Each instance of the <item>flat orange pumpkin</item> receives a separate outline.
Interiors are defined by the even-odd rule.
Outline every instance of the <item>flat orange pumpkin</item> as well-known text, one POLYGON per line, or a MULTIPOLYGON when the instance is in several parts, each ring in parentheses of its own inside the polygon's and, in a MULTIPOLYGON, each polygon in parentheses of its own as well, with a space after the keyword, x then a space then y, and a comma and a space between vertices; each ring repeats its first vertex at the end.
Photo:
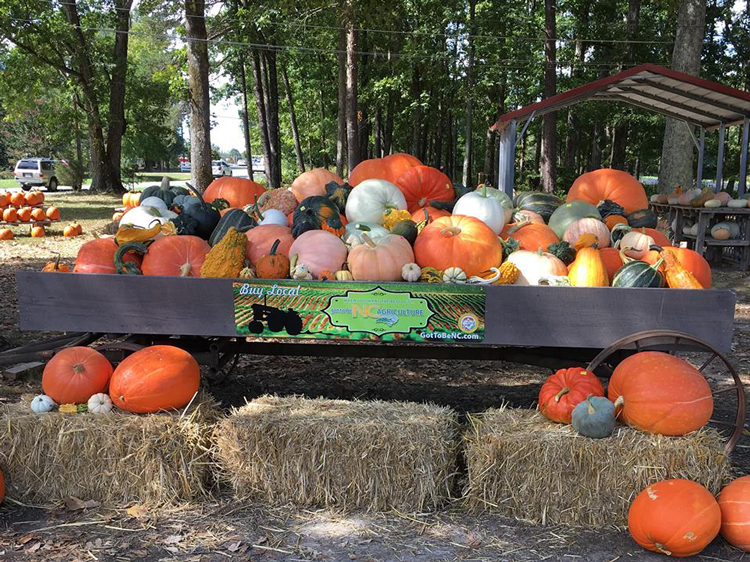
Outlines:
POLYGON ((203 194, 203 198, 206 203, 210 203, 219 198, 228 200, 230 207, 241 208, 254 203, 256 199, 265 193, 265 189, 259 184, 248 179, 235 177, 224 176, 216 179, 210 184, 203 194))

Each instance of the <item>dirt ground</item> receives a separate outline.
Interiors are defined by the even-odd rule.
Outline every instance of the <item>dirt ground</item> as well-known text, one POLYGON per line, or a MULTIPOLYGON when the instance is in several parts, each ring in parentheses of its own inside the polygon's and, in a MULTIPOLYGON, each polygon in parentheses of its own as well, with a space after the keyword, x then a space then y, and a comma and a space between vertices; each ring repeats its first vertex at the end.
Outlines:
MULTIPOLYGON (((95 506, 79 510, 80 505, 23 505, 8 499, 0 508, 0 560, 98 560, 137 561, 181 560, 201 562, 227 560, 320 561, 520 561, 557 560, 608 562, 619 560, 660 560, 663 556, 642 551, 624 531, 608 527, 594 531, 555 527, 540 527, 490 514, 467 514, 454 505, 432 513, 343 514, 325 510, 307 510, 235 501, 226 494, 214 503, 155 510, 139 506, 95 506)), ((532 407, 549 370, 500 362, 458 361, 289 358, 244 357, 232 377, 210 391, 227 408, 264 393, 299 394, 336 398, 391 399, 433 402, 450 405, 462 413, 479 411, 506 401, 521 407, 532 407)), ((78 246, 106 224, 117 201, 112 197, 75 194, 54 194, 49 198, 61 207, 64 226, 74 215, 84 227, 84 239, 66 239, 61 236, 62 227, 52 230, 43 241, 20 236, 24 229, 17 228, 16 241, 0 243, 0 291, 4 296, 4 306, 0 308, 0 350, 50 335, 19 331, 15 290, 15 272, 21 269, 38 269, 57 252, 72 265, 78 246)), ((716 270, 715 287, 736 290, 738 301, 731 361, 750 384, 750 278, 733 270, 716 270)), ((18 378, 0 378, 0 401, 16 401, 21 394, 40 391, 39 372, 18 378)), ((744 554, 717 538, 696 560, 744 560, 744 554)), ((750 474, 750 433, 746 430, 733 457, 738 474, 750 474)), ((715 418, 728 420, 737 408, 732 393, 723 393, 715 402, 715 418)), ((715 389, 729 384, 726 372, 712 366, 706 373, 715 389)))

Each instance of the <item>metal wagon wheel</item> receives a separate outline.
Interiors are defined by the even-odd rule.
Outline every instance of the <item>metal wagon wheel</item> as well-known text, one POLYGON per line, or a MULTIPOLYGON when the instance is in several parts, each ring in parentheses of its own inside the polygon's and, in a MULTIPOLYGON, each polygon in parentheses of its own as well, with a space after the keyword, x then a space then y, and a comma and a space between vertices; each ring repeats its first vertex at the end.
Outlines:
POLYGON ((613 368, 627 356, 637 352, 655 350, 667 352, 672 355, 683 354, 694 362, 700 365, 699 370, 705 377, 705 370, 718 358, 723 364, 723 369, 731 374, 733 384, 715 388, 716 384, 712 384, 713 377, 706 377, 711 387, 713 396, 735 391, 737 399, 735 419, 733 423, 712 417, 710 423, 732 429, 729 439, 725 447, 728 454, 733 451, 742 434, 746 417, 746 394, 740 377, 726 357, 709 344, 689 334, 670 330, 650 330, 636 333, 616 341, 596 356, 586 368, 592 372, 601 365, 608 365, 613 368), (695 361, 698 355, 707 356, 705 360, 695 361))

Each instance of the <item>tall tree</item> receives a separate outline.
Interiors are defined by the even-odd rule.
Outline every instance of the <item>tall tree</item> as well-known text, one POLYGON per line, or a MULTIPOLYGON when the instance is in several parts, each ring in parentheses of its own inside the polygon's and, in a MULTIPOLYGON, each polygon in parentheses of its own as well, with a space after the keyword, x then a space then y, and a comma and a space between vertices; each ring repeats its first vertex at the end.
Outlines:
POLYGON ((294 105, 293 96, 290 84, 286 65, 282 65, 282 78, 284 83, 289 110, 290 122, 297 161, 298 172, 301 173, 305 172, 305 168, 299 133, 294 105))
POLYGON ((473 97, 474 64, 475 52, 475 22, 476 0, 469 0, 468 33, 469 31, 468 44, 468 57, 466 75, 466 105, 465 146, 462 181, 464 185, 469 186, 472 182, 472 176, 471 172, 472 164, 472 152, 473 148, 472 139, 473 97))
POLYGON ((270 183, 271 176, 270 171, 270 163, 272 159, 269 142, 267 115, 263 90, 263 81, 261 77, 262 73, 260 59, 260 55, 257 49, 252 49, 253 68, 253 84, 257 111, 262 153, 263 153, 265 174, 270 183))
MULTIPOLYGON (((658 191, 662 193, 672 191, 679 186, 689 190, 693 184, 693 145, 690 133, 684 122, 667 118, 664 136, 659 177, 658 191)), ((705 0, 681 0, 679 9, 674 47, 672 58, 672 69, 697 76, 700 72, 701 63, 700 59, 705 27, 706 5, 705 0)))
POLYGON ((355 12, 353 0, 347 0, 346 5, 346 111, 347 137, 347 165, 349 173, 360 162, 360 150, 358 116, 357 51, 357 31, 355 27, 355 12))
MULTIPOLYGON (((556 140, 557 135, 556 128, 556 112, 544 114, 542 141, 541 175, 542 189, 546 192, 553 192, 556 188, 557 173, 556 164, 557 151, 556 140)), ((545 62, 544 85, 544 97, 548 98, 554 96, 556 92, 556 0, 545 0, 545 39, 544 46, 545 62)))
POLYGON ((347 71, 346 30, 342 24, 338 32, 338 49, 337 53, 338 69, 338 94, 337 117, 337 134, 336 157, 336 175, 343 177, 344 164, 346 156, 346 146, 347 126, 346 115, 347 71))
POLYGON ((246 165, 248 177, 251 181, 254 180, 252 157, 252 150, 250 136, 248 107, 247 84, 245 64, 245 57, 244 53, 240 53, 239 58, 241 85, 243 105, 242 106, 242 119, 246 158, 246 165))
POLYGON ((190 108, 191 166, 193 186, 201 192, 206 189, 212 180, 210 130, 210 118, 208 41, 205 17, 205 0, 185 0, 186 32, 187 37, 189 104, 190 108))

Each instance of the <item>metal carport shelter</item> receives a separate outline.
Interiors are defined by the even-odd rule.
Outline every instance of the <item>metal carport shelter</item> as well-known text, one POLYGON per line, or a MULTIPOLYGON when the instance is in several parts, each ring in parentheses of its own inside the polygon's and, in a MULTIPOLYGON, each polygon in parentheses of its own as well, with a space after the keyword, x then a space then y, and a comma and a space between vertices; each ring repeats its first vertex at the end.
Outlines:
POLYGON ((534 118, 586 100, 598 100, 622 102, 684 121, 687 125, 699 154, 696 175, 696 185, 700 185, 703 177, 703 163, 705 132, 719 129, 719 145, 717 161, 716 190, 722 185, 724 148, 726 128, 735 125, 743 125, 742 144, 738 190, 741 196, 747 188, 748 144, 750 132, 750 93, 653 64, 643 64, 611 76, 600 79, 502 115, 490 129, 499 133, 498 186, 512 197, 514 181, 515 147, 534 118), (691 126, 700 127, 699 140, 694 136, 691 126), (517 137, 517 128, 522 124, 522 129, 517 137))

